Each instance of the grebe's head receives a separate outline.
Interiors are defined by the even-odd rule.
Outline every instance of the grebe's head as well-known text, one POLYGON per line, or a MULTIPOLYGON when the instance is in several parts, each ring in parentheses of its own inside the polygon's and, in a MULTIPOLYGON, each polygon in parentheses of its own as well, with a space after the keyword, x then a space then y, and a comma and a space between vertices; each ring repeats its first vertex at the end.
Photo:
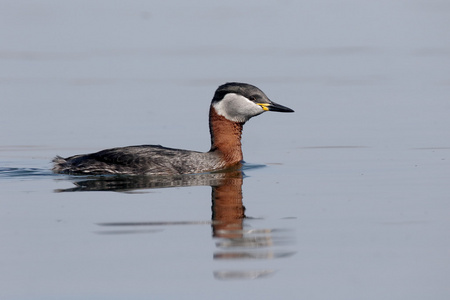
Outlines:
POLYGON ((266 111, 289 112, 295 112, 291 109, 273 102, 258 88, 250 84, 233 82, 231 83, 227 83, 218 87, 216 91, 211 104, 217 113, 229 120, 235 122, 243 123, 247 121, 252 117, 256 116, 266 111))

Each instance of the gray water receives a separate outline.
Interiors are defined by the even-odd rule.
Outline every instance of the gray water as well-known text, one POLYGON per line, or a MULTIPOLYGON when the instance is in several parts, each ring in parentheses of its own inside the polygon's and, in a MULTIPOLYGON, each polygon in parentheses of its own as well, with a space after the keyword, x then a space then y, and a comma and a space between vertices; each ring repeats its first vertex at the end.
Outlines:
POLYGON ((450 3, 446 1, 346 1, 174 1, 170 2, 130 1, 119 3, 104 1, 0 1, 0 299, 449 299, 450 291, 448 283, 450 238, 450 132, 450 3), (243 148, 246 163, 242 172, 172 178, 108 178, 52 175, 50 160, 56 155, 67 156, 119 146, 149 144, 203 151, 209 150, 208 111, 215 87, 229 80, 256 84, 273 100, 296 110, 294 114, 266 113, 249 121, 244 127, 243 148))

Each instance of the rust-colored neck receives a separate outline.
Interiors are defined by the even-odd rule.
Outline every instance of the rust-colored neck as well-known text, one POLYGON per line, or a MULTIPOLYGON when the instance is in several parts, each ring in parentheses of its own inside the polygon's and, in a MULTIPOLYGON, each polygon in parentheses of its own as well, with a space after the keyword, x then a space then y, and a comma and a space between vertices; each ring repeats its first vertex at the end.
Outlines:
POLYGON ((210 116, 209 120, 211 139, 211 148, 210 152, 217 151, 222 155, 227 167, 235 165, 242 161, 243 157, 241 146, 241 140, 242 130, 244 123, 233 122, 222 116, 218 115, 213 106, 210 107, 210 116))

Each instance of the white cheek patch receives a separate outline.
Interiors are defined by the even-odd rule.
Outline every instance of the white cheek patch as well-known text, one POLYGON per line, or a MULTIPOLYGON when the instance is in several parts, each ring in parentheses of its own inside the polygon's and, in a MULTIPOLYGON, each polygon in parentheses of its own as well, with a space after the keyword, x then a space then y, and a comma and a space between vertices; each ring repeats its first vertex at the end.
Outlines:
POLYGON ((233 93, 228 93, 222 100, 213 104, 213 106, 218 114, 226 118, 231 121, 238 122, 244 122, 248 121, 252 117, 258 115, 264 112, 263 108, 248 99, 244 96, 233 93))

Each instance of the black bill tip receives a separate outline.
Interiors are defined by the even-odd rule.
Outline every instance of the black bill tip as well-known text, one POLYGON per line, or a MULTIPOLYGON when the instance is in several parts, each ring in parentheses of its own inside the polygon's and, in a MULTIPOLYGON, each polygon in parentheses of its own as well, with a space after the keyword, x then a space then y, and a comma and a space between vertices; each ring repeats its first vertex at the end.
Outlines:
POLYGON ((266 107, 269 111, 282 112, 293 112, 295 111, 285 106, 278 104, 274 102, 272 102, 266 107))

